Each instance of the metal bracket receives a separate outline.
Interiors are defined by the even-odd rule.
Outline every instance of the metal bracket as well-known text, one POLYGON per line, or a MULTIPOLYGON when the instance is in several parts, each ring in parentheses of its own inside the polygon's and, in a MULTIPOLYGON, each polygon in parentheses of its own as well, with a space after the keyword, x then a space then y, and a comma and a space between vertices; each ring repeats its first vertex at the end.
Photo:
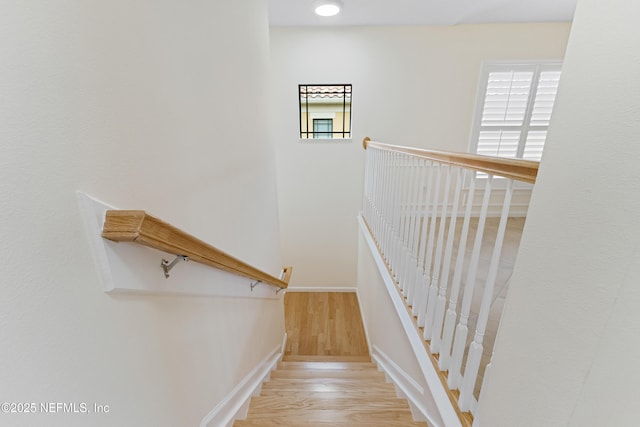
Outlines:
POLYGON ((253 291, 253 290, 258 284, 263 283, 259 280, 258 280, 255 282, 250 284, 251 291, 253 291))
POLYGON ((179 261, 189 261, 189 257, 181 255, 177 255, 175 259, 171 262, 167 261, 166 259, 162 259, 161 264, 161 266, 164 272, 165 278, 169 278, 170 277, 169 272, 179 261))
MULTIPOLYGON (((264 282, 260 281, 262 280, 257 280, 257 281, 250 284, 251 291, 253 292, 254 288, 258 285, 264 282)), ((276 292, 275 290, 276 295, 281 291, 285 289, 277 287, 276 292)), ((269 285, 272 286, 274 285, 269 285)))

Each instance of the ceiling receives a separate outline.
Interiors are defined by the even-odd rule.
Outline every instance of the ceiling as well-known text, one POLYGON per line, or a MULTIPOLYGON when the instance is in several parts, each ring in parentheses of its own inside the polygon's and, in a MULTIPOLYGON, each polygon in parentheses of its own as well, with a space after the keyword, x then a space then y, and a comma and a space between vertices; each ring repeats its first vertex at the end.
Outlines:
POLYGON ((343 0, 344 6, 341 14, 335 17, 323 18, 314 15, 312 5, 315 0, 268 0, 270 26, 311 26, 384 25, 447 25, 481 23, 538 22, 572 21, 577 0, 343 0))

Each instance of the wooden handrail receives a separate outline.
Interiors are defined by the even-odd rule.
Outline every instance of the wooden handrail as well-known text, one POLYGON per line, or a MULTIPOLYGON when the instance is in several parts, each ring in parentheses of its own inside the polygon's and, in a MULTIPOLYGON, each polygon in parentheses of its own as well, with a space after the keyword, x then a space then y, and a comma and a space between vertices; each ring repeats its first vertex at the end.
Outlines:
POLYGON ((189 256, 189 260, 197 262, 283 289, 287 288, 292 267, 285 267, 284 280, 272 276, 232 256, 149 214, 142 210, 107 210, 103 228, 102 237, 115 242, 132 242, 177 255, 189 256))
POLYGON ((374 147, 378 149, 403 153, 447 164, 464 167, 489 174, 531 183, 535 183, 538 171, 539 162, 519 159, 485 156, 468 153, 438 151, 391 145, 372 141, 368 136, 363 139, 363 146, 365 150, 369 147, 374 147))

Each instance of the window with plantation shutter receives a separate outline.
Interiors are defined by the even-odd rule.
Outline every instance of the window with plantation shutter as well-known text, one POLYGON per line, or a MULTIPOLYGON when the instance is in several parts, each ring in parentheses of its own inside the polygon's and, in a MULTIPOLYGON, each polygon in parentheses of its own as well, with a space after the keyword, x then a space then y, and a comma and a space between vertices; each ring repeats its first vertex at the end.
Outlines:
POLYGON ((541 158, 561 74, 561 62, 541 62, 537 63, 489 63, 484 66, 480 84, 478 100, 471 141, 471 151, 481 155, 520 158, 539 161, 541 158))

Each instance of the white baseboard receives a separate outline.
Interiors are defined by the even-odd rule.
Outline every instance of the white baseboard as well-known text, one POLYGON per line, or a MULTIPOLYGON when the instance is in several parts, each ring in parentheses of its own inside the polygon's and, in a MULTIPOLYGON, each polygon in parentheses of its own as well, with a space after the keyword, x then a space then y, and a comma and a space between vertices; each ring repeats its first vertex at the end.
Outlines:
POLYGON ((437 425, 429 415, 427 409, 424 405, 424 388, 419 385, 413 378, 402 369, 387 355, 374 344, 372 353, 371 353, 373 361, 377 364, 378 368, 384 372, 386 377, 395 385, 397 391, 400 395, 408 400, 414 421, 426 421, 431 425, 437 425))
POLYGON ((368 350, 369 350, 369 354, 373 354, 372 350, 371 341, 370 339, 366 321, 360 296, 358 289, 356 288, 355 292, 359 307, 361 319, 363 327, 368 350))
POLYGON ((246 376, 239 382, 227 396, 220 401, 203 419, 200 424, 200 427, 231 427, 235 419, 245 419, 251 397, 259 394, 263 382, 268 379, 271 371, 275 369, 282 356, 281 345, 279 345, 264 359, 246 376))
POLYGON ((288 287, 284 292, 357 292, 357 287, 288 287))
POLYGON ((281 360, 282 358, 282 357, 285 353, 286 346, 287 340, 288 337, 286 332, 285 331, 282 344, 280 354, 281 352, 281 360))

